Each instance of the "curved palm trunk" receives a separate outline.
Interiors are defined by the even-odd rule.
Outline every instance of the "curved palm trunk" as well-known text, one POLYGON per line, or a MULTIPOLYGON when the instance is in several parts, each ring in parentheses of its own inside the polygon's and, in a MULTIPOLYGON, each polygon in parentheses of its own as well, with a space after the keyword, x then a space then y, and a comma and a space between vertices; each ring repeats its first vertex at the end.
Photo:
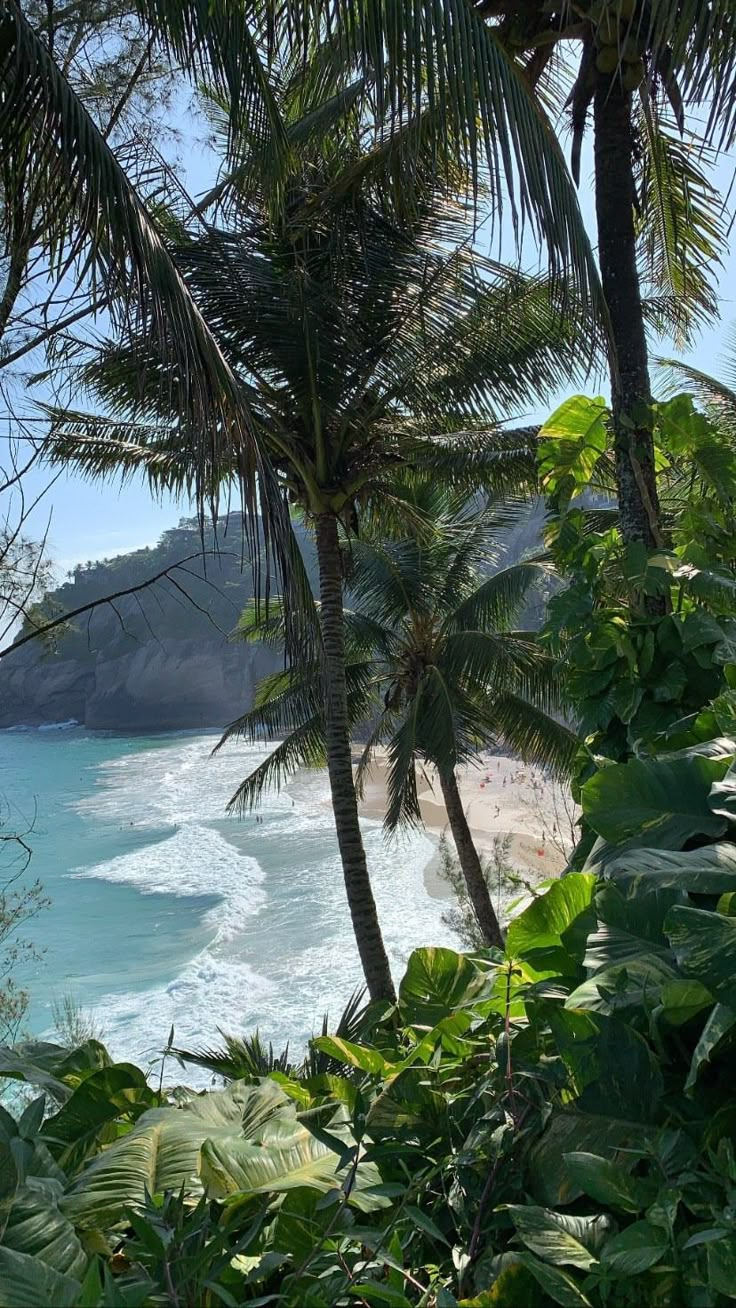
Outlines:
POLYGON ((504 949, 504 937, 494 909, 462 803, 454 771, 439 772, 439 778, 448 817, 459 860, 475 915, 488 944, 504 949))
POLYGON ((624 88, 618 75, 600 80, 595 96, 595 185, 600 269, 612 337, 611 377, 612 407, 615 432, 615 455, 622 537, 625 542, 640 542, 650 549, 661 546, 652 430, 647 420, 647 407, 651 402, 648 354, 636 254, 634 154, 634 137, 631 113, 632 97, 624 88))
POLYGON ((336 518, 331 514, 320 514, 316 521, 316 538, 319 573, 324 666, 324 702, 328 769, 333 809, 351 919, 365 977, 371 999, 395 999, 395 993, 372 892, 359 822, 352 766, 345 669, 342 569, 336 518))

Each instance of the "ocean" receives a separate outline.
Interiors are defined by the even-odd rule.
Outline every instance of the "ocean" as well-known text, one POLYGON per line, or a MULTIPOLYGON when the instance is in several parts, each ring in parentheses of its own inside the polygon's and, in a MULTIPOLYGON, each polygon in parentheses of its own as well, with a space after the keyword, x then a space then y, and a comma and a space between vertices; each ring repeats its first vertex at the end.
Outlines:
MULTIPOLYGON (((13 729, 0 732, 0 792, 5 832, 27 828, 33 854, 28 876, 40 878, 52 906, 29 923, 27 933, 43 956, 17 977, 30 991, 29 1031, 48 1035, 54 1002, 67 995, 94 1014, 114 1055, 146 1066, 157 1058, 173 1025, 179 1046, 216 1045, 219 1030, 241 1035, 258 1028, 264 1040, 298 1049, 318 1030, 325 1010, 336 1018, 362 977, 345 898, 325 772, 301 773, 283 792, 267 795, 257 819, 228 817, 224 807, 237 785, 267 751, 234 743, 212 757, 218 733, 185 732, 147 737, 87 732, 73 725, 61 728, 13 729)), ((435 851, 432 840, 418 832, 387 843, 378 822, 364 820, 365 841, 379 913, 397 982, 410 951, 420 944, 456 944, 442 920, 443 903, 426 892, 423 871, 435 851)))

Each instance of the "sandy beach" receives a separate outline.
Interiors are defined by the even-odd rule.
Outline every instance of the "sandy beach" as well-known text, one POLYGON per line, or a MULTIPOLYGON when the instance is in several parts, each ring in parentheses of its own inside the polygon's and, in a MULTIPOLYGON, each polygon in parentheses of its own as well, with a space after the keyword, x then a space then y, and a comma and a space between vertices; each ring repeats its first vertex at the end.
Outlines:
MULTIPOLYGON (((517 759, 504 755, 480 756, 476 764, 461 769, 458 774, 459 789, 476 845, 482 857, 492 855, 496 839, 508 840, 508 862, 523 881, 533 884, 559 874, 564 868, 574 839, 573 824, 576 814, 569 795, 540 770, 525 765, 517 759)), ((427 768, 418 777, 419 804, 427 832, 438 839, 443 833, 452 841, 439 782, 432 768, 427 768)), ((384 818, 386 798, 386 756, 384 750, 378 750, 366 780, 360 809, 363 816, 379 820, 384 818)), ((452 891, 438 872, 439 857, 435 857, 426 867, 425 876, 428 892, 439 898, 448 898, 452 891)))

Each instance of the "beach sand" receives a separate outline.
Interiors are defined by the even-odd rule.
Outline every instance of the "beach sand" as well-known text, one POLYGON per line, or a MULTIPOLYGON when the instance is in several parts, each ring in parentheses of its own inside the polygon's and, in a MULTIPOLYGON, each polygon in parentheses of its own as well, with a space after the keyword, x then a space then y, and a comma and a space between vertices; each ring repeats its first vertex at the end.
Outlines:
MULTIPOLYGON (((576 815, 569 796, 540 770, 525 765, 507 755, 489 755, 480 756, 477 763, 458 770, 458 785, 475 843, 482 858, 492 854, 496 838, 509 839, 508 861, 521 878, 532 885, 558 875, 564 870, 573 841, 572 823, 576 815)), ((419 804, 427 832, 438 839, 443 833, 452 841, 439 783, 433 769, 427 768, 418 775, 419 804)), ((360 810, 364 817, 382 820, 385 812, 387 763, 385 751, 377 750, 366 780, 360 810)), ((453 892, 438 871, 439 855, 427 864, 425 879, 428 893, 437 898, 450 898, 453 892)))

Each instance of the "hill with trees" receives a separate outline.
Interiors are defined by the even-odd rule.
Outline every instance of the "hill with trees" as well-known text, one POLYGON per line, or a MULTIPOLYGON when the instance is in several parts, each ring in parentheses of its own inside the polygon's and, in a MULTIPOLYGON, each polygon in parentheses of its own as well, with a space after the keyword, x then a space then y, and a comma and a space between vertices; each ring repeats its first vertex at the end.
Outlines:
POLYGON ((112 597, 3 659, 3 685, 0 700, 0 725, 57 723, 74 720, 89 728, 136 731, 224 725, 243 706, 249 704, 256 681, 275 666, 277 656, 261 648, 230 645, 229 636, 245 604, 253 595, 252 567, 244 547, 239 516, 235 515, 216 534, 208 527, 202 540, 197 519, 182 519, 177 527, 165 531, 156 545, 108 559, 78 564, 64 584, 49 592, 27 619, 23 632, 31 631, 33 623, 60 616, 101 600, 112 597))

